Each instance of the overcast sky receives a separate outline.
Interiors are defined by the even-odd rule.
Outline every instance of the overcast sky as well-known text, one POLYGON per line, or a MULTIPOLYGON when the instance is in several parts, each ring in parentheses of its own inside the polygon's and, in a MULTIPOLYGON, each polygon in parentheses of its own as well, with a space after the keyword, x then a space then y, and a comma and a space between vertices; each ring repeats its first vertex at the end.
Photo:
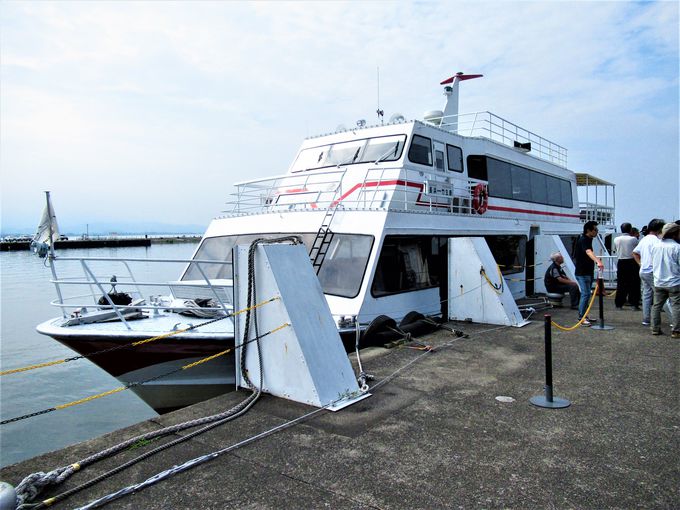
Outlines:
POLYGON ((443 108, 440 81, 456 72, 483 73, 485 78, 461 84, 461 112, 488 110, 567 147, 571 170, 588 172, 617 184, 617 220, 642 224, 653 217, 680 218, 678 67, 678 2, 668 2, 252 2, 5 2, 0 3, 0 168, 3 229, 37 225, 43 205, 43 190, 50 189, 62 231, 82 232, 86 222, 195 224, 204 226, 224 208, 234 181, 285 173, 303 137, 332 131, 339 124, 352 125, 361 118, 374 122, 377 103, 376 67, 380 66, 380 105, 388 119, 396 111, 408 118, 422 118, 423 111, 443 108))

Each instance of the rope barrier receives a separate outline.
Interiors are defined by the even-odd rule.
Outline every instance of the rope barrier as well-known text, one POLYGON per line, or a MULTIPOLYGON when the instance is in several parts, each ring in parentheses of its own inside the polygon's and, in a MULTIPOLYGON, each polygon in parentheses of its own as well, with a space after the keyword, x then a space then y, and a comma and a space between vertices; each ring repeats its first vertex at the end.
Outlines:
POLYGON ((576 324, 570 327, 566 327, 559 324, 551 320, 552 325, 563 331, 572 331, 579 327, 584 321, 587 317, 594 303, 595 298, 597 295, 596 289, 600 287, 598 285, 592 293, 591 299, 589 304, 584 314, 576 324))
POLYGON ((480 273, 486 280, 488 284, 489 284, 496 294, 501 295, 503 292, 503 283, 504 279, 500 269, 497 265, 498 274, 500 278, 500 284, 496 285, 489 279, 483 266, 480 269, 480 273))
POLYGON ((0 425, 4 425, 58 410, 64 409, 78 405, 121 392, 122 391, 146 384, 184 370, 189 369, 222 356, 246 344, 259 340, 291 325, 289 323, 285 323, 274 329, 248 341, 197 361, 181 367, 142 381, 129 383, 123 386, 67 403, 56 406, 32 413, 0 421, 0 425))
POLYGON ((187 332, 224 319, 233 317, 253 309, 258 308, 273 301, 281 299, 277 296, 269 299, 252 306, 215 319, 203 322, 199 324, 146 339, 133 342, 112 347, 83 355, 42 363, 27 366, 3 371, 0 371, 0 376, 8 375, 43 368, 81 359, 88 359, 95 356, 108 353, 130 347, 134 347, 160 340, 183 333, 187 332))

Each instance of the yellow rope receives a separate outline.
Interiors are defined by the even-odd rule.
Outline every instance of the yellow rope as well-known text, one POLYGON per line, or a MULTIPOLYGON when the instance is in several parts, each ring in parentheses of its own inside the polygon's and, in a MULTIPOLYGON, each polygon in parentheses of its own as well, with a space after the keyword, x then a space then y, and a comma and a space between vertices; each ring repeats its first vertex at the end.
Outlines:
MULTIPOLYGON (((64 363, 68 361, 72 361, 75 359, 68 358, 18 368, 0 371, 0 376, 8 375, 56 365, 64 363)), ((189 327, 167 333, 150 338, 133 342, 127 346, 137 346, 157 341, 179 334, 183 333, 200 326, 201 325, 189 327)), ((251 307, 242 309, 224 317, 225 318, 232 317, 260 307, 273 301, 281 298, 277 296, 256 304, 251 307)), ((90 357, 97 354, 96 352, 86 355, 90 357)), ((82 358, 87 356, 82 356, 76 359, 82 358)))
POLYGON ((574 330, 580 326, 588 315, 592 306, 597 295, 597 291, 600 285, 598 284, 592 294, 590 302, 583 316, 574 326, 568 327, 564 327, 553 321, 550 323, 562 331, 570 331, 574 330))
POLYGON ((497 266, 498 274, 501 280, 500 285, 500 289, 497 289, 495 284, 489 279, 484 268, 482 267, 480 272, 484 277, 496 294, 501 295, 503 292, 503 276, 502 274, 499 266, 497 266))
POLYGON ((66 359, 59 360, 37 364, 9 370, 1 371, 0 376, 5 375, 27 371, 40 368, 61 364, 66 362, 66 359))

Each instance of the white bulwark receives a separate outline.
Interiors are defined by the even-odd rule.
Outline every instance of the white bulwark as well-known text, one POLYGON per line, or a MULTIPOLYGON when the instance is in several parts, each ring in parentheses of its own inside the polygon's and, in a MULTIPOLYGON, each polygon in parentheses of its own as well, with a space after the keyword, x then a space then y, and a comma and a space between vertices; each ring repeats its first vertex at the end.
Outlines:
MULTIPOLYGON (((256 294, 258 302, 277 296, 278 300, 257 309, 257 323, 260 336, 285 324, 289 325, 261 339, 261 361, 258 358, 256 345, 253 341, 247 345, 245 361, 248 376, 255 385, 259 384, 261 362, 264 391, 276 396, 315 406, 337 410, 367 396, 361 392, 317 277, 313 269, 304 245, 273 244, 256 247, 254 270, 256 294)), ((248 246, 241 245, 234 249, 235 306, 238 311, 247 307, 248 285, 248 246)), ((238 314, 235 319, 236 345, 243 343, 246 314, 238 314)), ((236 379, 239 386, 246 386, 241 374, 240 349, 236 350, 236 379)), ((255 339, 255 330, 251 323, 248 340, 255 339)))

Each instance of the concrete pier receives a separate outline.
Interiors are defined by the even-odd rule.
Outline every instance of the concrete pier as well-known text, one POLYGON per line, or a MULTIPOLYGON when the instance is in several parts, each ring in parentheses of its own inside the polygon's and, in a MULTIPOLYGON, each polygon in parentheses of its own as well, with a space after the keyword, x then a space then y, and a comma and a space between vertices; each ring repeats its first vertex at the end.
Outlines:
MULTIPOLYGON (((649 508, 668 509, 680 506, 680 342, 669 335, 654 337, 640 323, 640 311, 615 311, 612 298, 605 299, 606 322, 617 328, 609 332, 580 328, 573 332, 552 331, 554 395, 570 399, 572 406, 561 410, 543 409, 530 405, 529 398, 544 392, 543 311, 535 314, 533 323, 521 329, 462 323, 451 324, 471 336, 458 339, 442 331, 419 340, 438 347, 432 353, 406 348, 368 349, 362 357, 365 370, 377 376, 373 384, 389 380, 371 392, 373 396, 337 413, 324 411, 305 421, 109 504, 110 509, 222 508, 431 508, 649 508), (496 396, 511 396, 515 402, 499 402, 496 396)), ((311 412, 312 408, 265 395, 245 416, 154 456, 56 505, 59 509, 79 506, 199 455, 216 451, 311 412)), ((83 443, 1 469, 0 479, 16 485, 25 475, 65 465, 145 431, 227 409, 246 395, 238 391, 83 443)), ((156 440, 82 470, 44 498, 74 487, 174 437, 156 440)), ((576 322, 576 311, 550 310, 555 321, 567 326, 576 322)))

